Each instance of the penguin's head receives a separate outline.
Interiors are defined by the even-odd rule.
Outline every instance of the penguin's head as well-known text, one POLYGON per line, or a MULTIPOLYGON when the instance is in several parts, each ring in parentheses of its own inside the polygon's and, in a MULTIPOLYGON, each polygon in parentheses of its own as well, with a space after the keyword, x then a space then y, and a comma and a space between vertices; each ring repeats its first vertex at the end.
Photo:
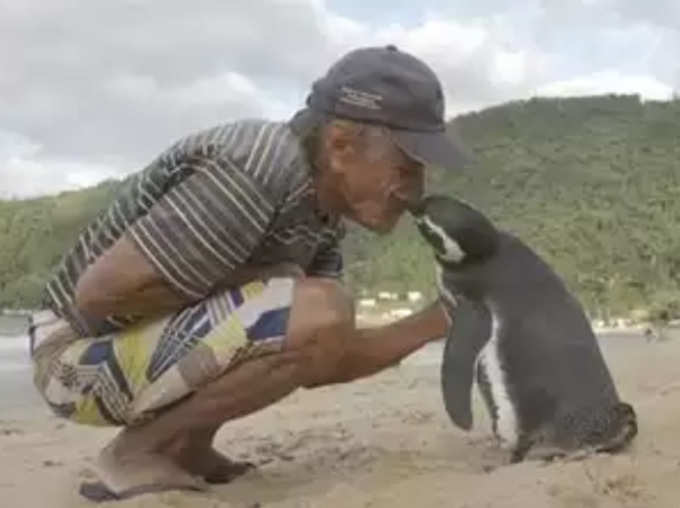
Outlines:
POLYGON ((411 208, 411 213, 421 234, 434 249, 437 260, 443 265, 455 265, 469 261, 482 261, 495 253, 498 243, 498 232, 490 220, 471 206, 455 198, 441 195, 429 195, 411 208))

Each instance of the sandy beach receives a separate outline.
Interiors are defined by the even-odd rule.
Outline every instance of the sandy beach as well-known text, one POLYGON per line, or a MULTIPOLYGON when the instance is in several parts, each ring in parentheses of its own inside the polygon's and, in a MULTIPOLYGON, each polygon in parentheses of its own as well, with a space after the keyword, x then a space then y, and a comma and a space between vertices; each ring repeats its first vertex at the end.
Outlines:
MULTIPOLYGON (((559 462, 547 465, 534 462, 498 467, 503 459, 489 442, 489 421, 476 394, 475 429, 467 434, 453 427, 444 411, 438 382, 442 343, 433 343, 405 360, 400 366, 353 384, 296 392, 275 406, 225 426, 218 436, 218 448, 232 456, 255 461, 259 468, 230 484, 202 493, 177 493, 151 494, 120 502, 100 505, 124 508, 165 507, 365 507, 549 507, 680 507, 680 339, 648 343, 640 334, 616 332, 601 336, 601 344, 623 399, 633 403, 639 416, 640 434, 629 451, 616 456, 603 455, 576 462, 559 462)), ((0 505, 9 508, 39 507, 68 508, 96 506, 77 495, 78 484, 92 474, 88 467, 101 445, 113 435, 113 429, 95 429, 69 424, 50 415, 32 390, 23 339, 1 338, 0 349, 0 505)))

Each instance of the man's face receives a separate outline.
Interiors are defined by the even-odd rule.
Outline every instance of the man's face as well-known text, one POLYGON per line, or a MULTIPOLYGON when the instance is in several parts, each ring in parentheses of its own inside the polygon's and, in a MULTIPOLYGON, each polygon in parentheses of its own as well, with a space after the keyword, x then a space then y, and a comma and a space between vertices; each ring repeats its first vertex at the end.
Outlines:
POLYGON ((343 214, 352 220, 375 232, 384 233, 390 232, 409 205, 421 199, 424 186, 424 168, 422 164, 409 157, 391 140, 388 130, 376 127, 366 127, 357 135, 331 140, 331 149, 329 155, 329 165, 337 186, 336 192, 340 201, 343 214))

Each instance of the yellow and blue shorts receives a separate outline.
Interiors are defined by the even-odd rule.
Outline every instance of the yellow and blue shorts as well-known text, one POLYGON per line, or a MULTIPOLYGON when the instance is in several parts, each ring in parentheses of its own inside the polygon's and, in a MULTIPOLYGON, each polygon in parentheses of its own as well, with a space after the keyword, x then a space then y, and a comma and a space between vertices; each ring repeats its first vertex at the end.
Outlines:
POLYGON ((171 315, 143 321, 115 333, 95 338, 81 338, 68 324, 50 311, 42 311, 34 316, 32 355, 35 385, 42 396, 57 415, 82 424, 106 426, 132 425, 146 421, 247 359, 283 350, 292 299, 294 280, 287 278, 273 278, 265 282, 256 281, 235 289, 226 290, 171 315))

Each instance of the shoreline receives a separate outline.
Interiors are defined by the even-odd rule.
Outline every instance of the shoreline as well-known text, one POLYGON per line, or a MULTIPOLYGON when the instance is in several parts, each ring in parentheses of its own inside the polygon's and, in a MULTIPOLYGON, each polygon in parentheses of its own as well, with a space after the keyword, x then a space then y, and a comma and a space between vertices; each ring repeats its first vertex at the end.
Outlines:
MULTIPOLYGON (((44 405, 33 386, 31 361, 29 355, 29 338, 24 335, 16 335, 10 336, 0 334, 0 414, 18 406, 25 408, 35 404, 44 405), (24 397, 31 402, 23 401, 24 397)), ((644 327, 608 328, 595 329, 598 342, 602 345, 609 342, 623 341, 629 346, 637 344, 644 345, 651 341, 644 336, 644 327)), ((441 357, 446 338, 443 337, 426 345, 405 358, 399 365, 429 365, 438 369, 441 362, 441 357)), ((680 339, 680 330, 674 328, 661 343, 670 340, 680 339)), ((374 326, 376 323, 370 323, 365 326, 374 326)))

